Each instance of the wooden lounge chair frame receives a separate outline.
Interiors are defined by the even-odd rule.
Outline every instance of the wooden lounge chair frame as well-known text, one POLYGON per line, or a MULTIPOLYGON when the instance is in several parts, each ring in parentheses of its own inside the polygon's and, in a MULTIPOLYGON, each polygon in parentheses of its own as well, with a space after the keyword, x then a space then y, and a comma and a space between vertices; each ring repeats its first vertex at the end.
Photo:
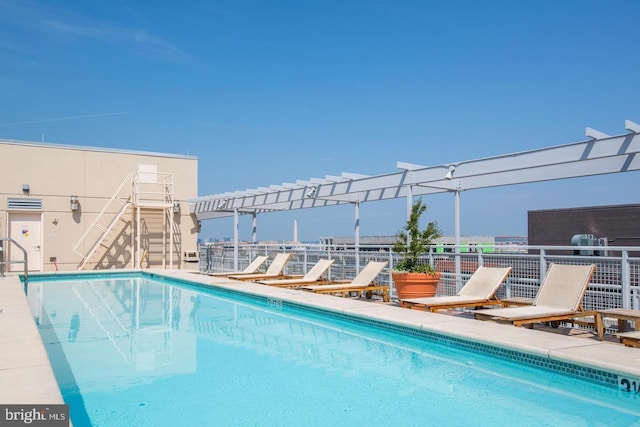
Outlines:
POLYGON ((286 277, 282 273, 291 255, 290 253, 278 253, 273 260, 265 272, 263 273, 236 274, 228 276, 228 278, 238 280, 245 281, 269 279, 286 277))
POLYGON ((258 283, 271 286, 287 288, 295 288, 304 285, 325 283, 329 280, 322 279, 322 275, 331 267, 335 260, 333 259, 320 259, 304 276, 280 279, 259 280, 258 283))
POLYGON ((630 331, 626 332, 623 332, 616 334, 619 339, 621 343, 628 347, 640 347, 640 331, 630 331))
POLYGON ((236 271, 215 273, 208 273, 207 275, 214 277, 227 277, 231 275, 242 274, 253 274, 257 273, 259 269, 267 260, 269 256, 257 256, 244 270, 240 271, 236 271))
POLYGON ((516 326, 528 325, 531 329, 534 323, 551 322, 552 326, 556 326, 559 321, 587 317, 596 317, 596 311, 583 311, 582 306, 582 300, 596 268, 596 264, 582 265, 567 265, 554 263, 549 266, 542 283, 532 304, 514 307, 479 310, 474 313, 475 318, 481 320, 491 320, 510 323, 516 326))
POLYGON ((452 296, 442 296, 422 298, 406 299, 401 302, 402 307, 413 309, 418 309, 435 312, 444 309, 472 307, 479 307, 492 304, 501 304, 495 298, 495 294, 500 286, 512 271, 512 267, 488 267, 480 266, 476 270, 457 294, 452 296))
POLYGON ((598 340, 602 341, 604 337, 605 327, 604 318, 613 318, 617 320, 617 332, 616 334, 622 343, 628 346, 640 347, 640 331, 637 331, 640 326, 640 310, 634 309, 612 308, 610 309, 598 310, 596 317, 596 330, 598 340), (635 327, 635 331, 626 331, 628 321, 632 321, 635 327))
POLYGON ((380 294, 386 303, 390 300, 388 285, 382 285, 372 282, 382 271, 388 262, 382 262, 372 261, 367 264, 353 280, 337 281, 332 281, 327 284, 302 286, 300 289, 321 294, 329 294, 338 295, 345 297, 351 293, 355 293, 368 299, 371 299, 374 293, 380 294))

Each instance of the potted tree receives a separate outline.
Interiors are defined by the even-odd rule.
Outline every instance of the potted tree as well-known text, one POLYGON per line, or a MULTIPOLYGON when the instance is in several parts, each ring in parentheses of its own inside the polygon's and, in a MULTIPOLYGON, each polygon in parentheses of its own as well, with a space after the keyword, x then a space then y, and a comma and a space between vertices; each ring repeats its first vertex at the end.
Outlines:
POLYGON ((397 235, 397 240, 391 250, 401 255, 401 260, 393 266, 392 276, 397 294, 400 301, 411 298, 435 296, 440 274, 431 265, 420 262, 420 256, 428 251, 430 246, 442 233, 436 222, 429 222, 424 230, 420 229, 419 220, 428 207, 419 198, 412 206, 411 214, 405 226, 397 235))

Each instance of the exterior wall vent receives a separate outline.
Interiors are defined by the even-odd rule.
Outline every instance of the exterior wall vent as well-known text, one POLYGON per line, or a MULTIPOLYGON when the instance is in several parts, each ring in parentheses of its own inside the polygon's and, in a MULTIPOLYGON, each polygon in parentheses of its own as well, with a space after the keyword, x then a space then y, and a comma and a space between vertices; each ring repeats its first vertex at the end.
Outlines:
POLYGON ((12 210, 42 210, 42 199, 24 198, 8 198, 7 209, 12 210))

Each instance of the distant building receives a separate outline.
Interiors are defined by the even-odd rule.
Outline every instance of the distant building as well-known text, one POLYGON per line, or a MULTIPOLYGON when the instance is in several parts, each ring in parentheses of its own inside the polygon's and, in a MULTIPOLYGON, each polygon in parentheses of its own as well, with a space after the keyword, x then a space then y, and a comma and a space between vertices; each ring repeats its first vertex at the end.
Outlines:
MULTIPOLYGON (((334 236, 330 237, 321 237, 319 242, 323 245, 332 246, 342 246, 353 247, 355 244, 355 240, 354 236, 334 236)), ((396 236, 360 236, 360 245, 367 245, 386 246, 393 245, 395 242, 396 236)))
MULTIPOLYGON (((481 249, 484 253, 491 252, 495 252, 495 245, 505 245, 513 247, 514 251, 518 251, 517 246, 527 245, 527 241, 526 237, 505 237, 483 236, 462 236, 460 240, 462 247, 460 252, 475 252, 481 249)), ((379 246, 390 247, 396 242, 397 236, 360 236, 360 243, 361 250, 366 250, 368 245, 373 250, 378 250, 379 246)), ((320 244, 325 245, 334 246, 338 247, 343 246, 347 249, 353 248, 355 244, 355 240, 353 236, 338 236, 336 237, 324 237, 320 238, 320 244)), ((453 252, 455 243, 455 236, 443 236, 435 241, 437 252, 453 252)))
POLYGON ((573 241, 592 242, 599 242, 611 246, 640 246, 640 204, 631 204, 627 205, 613 205, 528 211, 528 239, 530 245, 551 246, 570 246, 573 241), (583 239, 573 237, 578 235, 585 235, 583 239), (586 235, 592 235, 593 239, 588 239, 586 235))

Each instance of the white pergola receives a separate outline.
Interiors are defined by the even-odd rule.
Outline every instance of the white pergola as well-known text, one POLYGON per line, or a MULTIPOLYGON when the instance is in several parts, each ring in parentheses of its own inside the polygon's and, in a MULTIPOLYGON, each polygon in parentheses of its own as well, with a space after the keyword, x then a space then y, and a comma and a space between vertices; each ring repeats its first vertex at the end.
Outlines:
POLYGON ((359 247, 359 203, 406 197, 408 216, 415 196, 449 192, 454 194, 455 236, 456 245, 460 243, 460 192, 470 190, 520 184, 640 170, 640 125, 627 119, 624 126, 629 133, 611 136, 590 128, 586 128, 586 141, 472 160, 461 161, 435 166, 427 166, 398 162, 396 172, 372 176, 349 173, 317 179, 303 180, 241 191, 223 193, 191 199, 191 213, 201 220, 234 216, 234 244, 235 248, 234 267, 238 268, 238 215, 253 215, 253 239, 255 243, 257 214, 261 213, 348 204, 354 205, 355 227, 355 246, 359 247))

